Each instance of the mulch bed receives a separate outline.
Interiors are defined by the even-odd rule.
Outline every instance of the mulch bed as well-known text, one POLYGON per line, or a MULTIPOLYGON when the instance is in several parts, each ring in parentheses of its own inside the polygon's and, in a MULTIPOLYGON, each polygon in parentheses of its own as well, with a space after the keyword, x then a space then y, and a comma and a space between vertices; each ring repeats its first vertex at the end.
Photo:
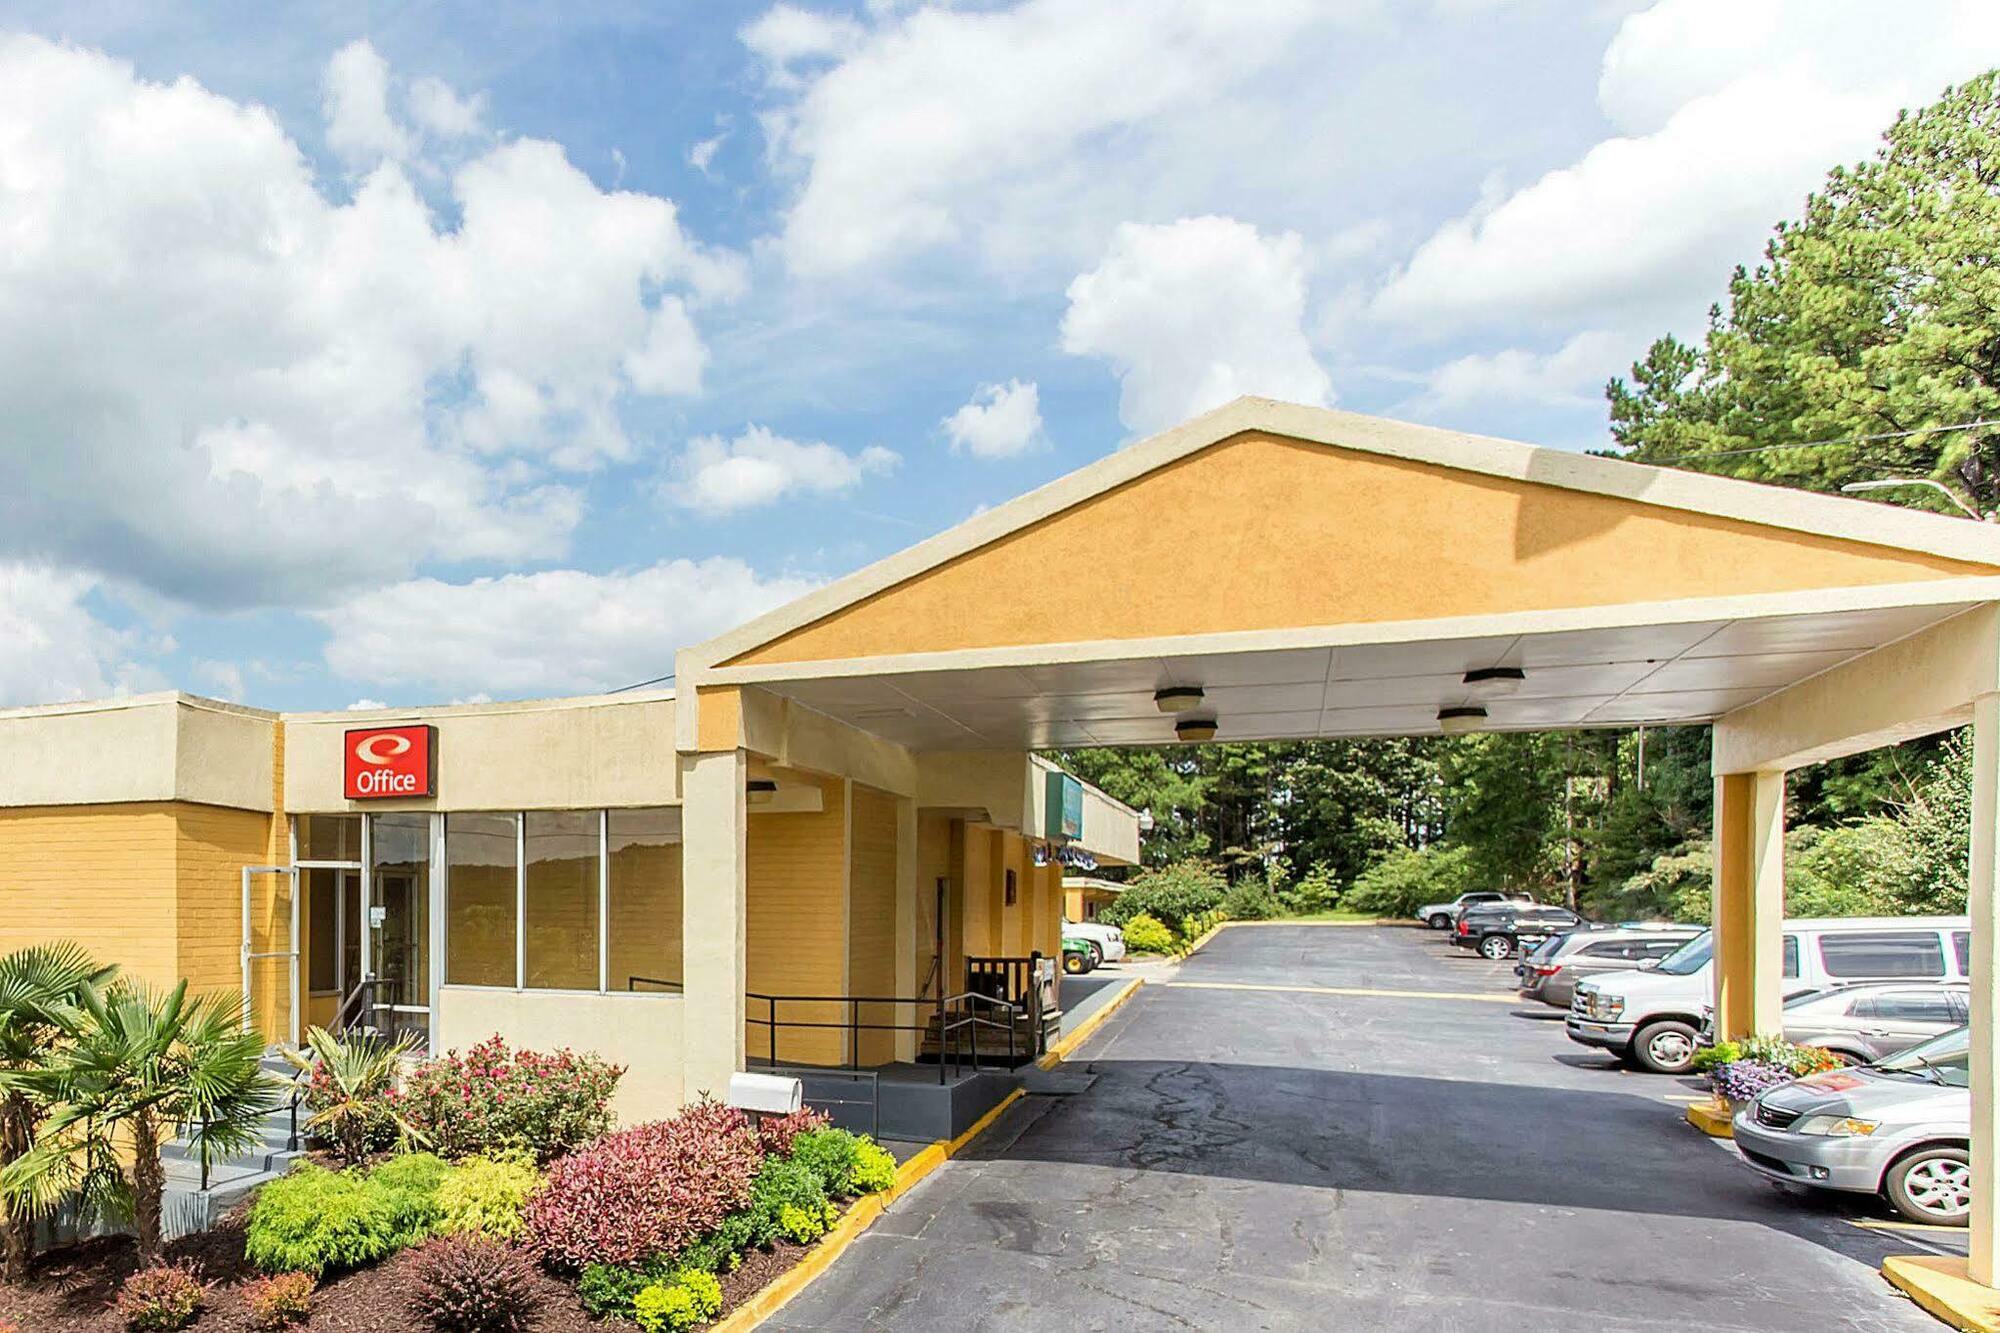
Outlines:
MULTIPOLYGON (((120 1284, 137 1267, 133 1243, 126 1237, 106 1237, 39 1256, 30 1280, 24 1285, 0 1285, 0 1317, 12 1318, 25 1333, 122 1333, 122 1325, 109 1306, 120 1284)), ((407 1304, 414 1285, 411 1251, 403 1251, 380 1264, 332 1279, 315 1294, 311 1320, 302 1327, 322 1333, 407 1333, 416 1326, 407 1304)), ((191 1328, 202 1333, 248 1333, 251 1328, 238 1288, 260 1274, 244 1257, 245 1203, 228 1214, 215 1229, 168 1245, 168 1259, 192 1261, 212 1287, 207 1305, 191 1328)), ((633 1328, 623 1320, 600 1321, 584 1309, 571 1286, 538 1270, 538 1313, 533 1333, 602 1333, 633 1328)), ((811 1249, 781 1239, 770 1252, 751 1251, 733 1273, 721 1275, 725 1315, 797 1263, 811 1249)))

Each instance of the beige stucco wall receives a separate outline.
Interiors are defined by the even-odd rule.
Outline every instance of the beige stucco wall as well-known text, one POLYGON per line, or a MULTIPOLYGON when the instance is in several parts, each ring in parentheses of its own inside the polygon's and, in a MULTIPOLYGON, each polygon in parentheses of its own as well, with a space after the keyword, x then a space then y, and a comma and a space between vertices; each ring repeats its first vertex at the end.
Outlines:
POLYGON ((273 730, 277 716, 176 692, 119 699, 0 711, 0 807, 82 805, 158 801, 185 801, 267 812, 273 808, 273 730))
POLYGON ((290 812, 415 809, 494 810, 654 806, 677 803, 680 798, 674 736, 674 703, 671 696, 633 695, 415 709, 300 715, 286 717, 285 798, 290 812), (343 736, 351 728, 429 723, 437 728, 436 796, 428 800, 348 802, 343 796, 343 736))
POLYGON ((563 1047, 594 1052, 626 1067, 613 1104, 621 1124, 629 1124, 670 1115, 683 1101, 682 1066, 685 1004, 679 996, 497 990, 447 986, 442 989, 436 1020, 436 1046, 440 1049, 464 1049, 497 1032, 515 1047, 547 1051, 563 1047))

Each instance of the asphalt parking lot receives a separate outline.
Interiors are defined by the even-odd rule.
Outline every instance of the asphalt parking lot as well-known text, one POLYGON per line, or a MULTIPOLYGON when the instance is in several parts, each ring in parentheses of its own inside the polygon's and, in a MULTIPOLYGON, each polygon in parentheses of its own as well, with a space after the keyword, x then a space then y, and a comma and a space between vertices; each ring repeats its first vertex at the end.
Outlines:
POLYGON ((1225 929, 1195 958, 1142 990, 1070 1059, 1067 1094, 1026 1097, 970 1149, 906 1196, 767 1329, 1488 1329, 1935 1329, 1940 1327, 1886 1286, 1875 1269, 1886 1254, 1922 1251, 1907 1233, 1871 1229, 1879 1209, 1782 1195, 1680 1120, 1689 1089, 1675 1080, 1628 1072, 1565 1039, 1557 1012, 1514 999, 1511 965, 1484 962, 1416 929, 1265 926, 1225 929))

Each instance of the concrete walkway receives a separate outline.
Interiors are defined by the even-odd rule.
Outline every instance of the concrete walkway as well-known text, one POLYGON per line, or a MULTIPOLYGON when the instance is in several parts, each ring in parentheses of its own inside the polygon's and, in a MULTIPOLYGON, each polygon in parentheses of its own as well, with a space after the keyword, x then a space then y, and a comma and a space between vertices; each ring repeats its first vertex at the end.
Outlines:
POLYGON ((1679 1082, 1621 1071, 1564 1039, 1557 1011, 1505 1002, 1512 974, 1417 930, 1265 928, 1230 930, 1128 1003, 1072 1057, 1064 1094, 1027 1097, 975 1146, 904 1198, 818 1282, 765 1326, 774 1329, 1533 1329, 1929 1330, 1937 1326, 1888 1289, 1875 1270, 1884 1254, 1909 1250, 1899 1237, 1852 1225, 1867 1208, 1781 1195, 1680 1121, 1679 1082))

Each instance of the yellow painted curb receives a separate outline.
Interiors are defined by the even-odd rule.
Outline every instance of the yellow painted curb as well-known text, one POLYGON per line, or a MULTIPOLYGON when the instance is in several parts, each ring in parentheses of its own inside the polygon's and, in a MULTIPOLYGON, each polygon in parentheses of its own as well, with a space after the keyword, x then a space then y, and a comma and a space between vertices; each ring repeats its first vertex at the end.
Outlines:
POLYGON ((1970 1280, 1966 1258, 1937 1256, 1899 1256, 1887 1258, 1882 1267, 1883 1277, 1934 1317, 1965 1333, 2000 1333, 2000 1291, 1970 1280))
POLYGON ((1026 1094, 1018 1087, 962 1134, 951 1140, 934 1142, 900 1165, 891 1188, 857 1201, 802 1260, 710 1328, 712 1333, 749 1333, 800 1293, 872 1225, 890 1203, 899 1198, 983 1133, 1009 1106, 1026 1094))
POLYGON ((1050 1069, 1064 1060, 1136 993, 1145 982, 1145 977, 1133 977, 1128 980, 1120 992, 1083 1022, 1072 1032, 1059 1039, 1036 1063, 1038 1068, 1050 1069))
POLYGON ((1687 1121, 1702 1132, 1716 1138, 1733 1139, 1733 1131, 1731 1113, 1728 1107, 1710 1100, 1691 1104, 1684 1110, 1687 1121))

